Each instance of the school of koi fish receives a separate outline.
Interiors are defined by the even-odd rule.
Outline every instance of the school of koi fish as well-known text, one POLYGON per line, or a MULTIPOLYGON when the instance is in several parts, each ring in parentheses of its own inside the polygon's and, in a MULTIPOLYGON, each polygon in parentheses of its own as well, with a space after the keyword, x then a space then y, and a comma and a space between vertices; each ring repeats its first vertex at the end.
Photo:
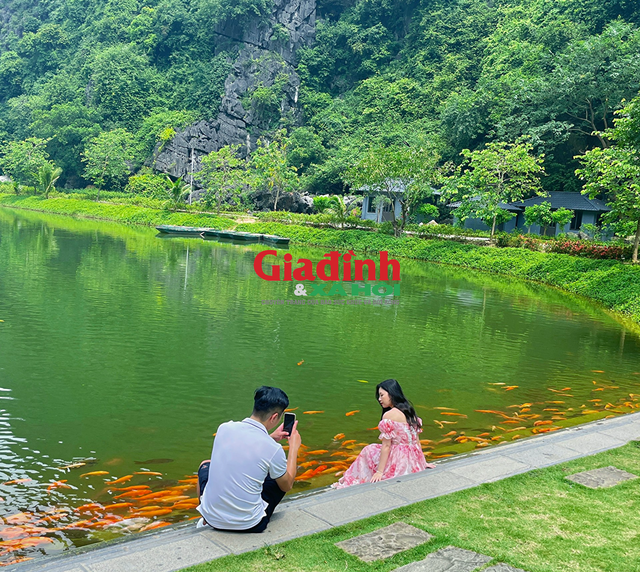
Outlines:
MULTIPOLYGON (((181 521, 197 518, 196 475, 186 475, 183 479, 169 480, 164 472, 143 470, 119 477, 99 468, 99 461, 92 459, 68 464, 57 469, 65 473, 78 472, 92 463, 99 469, 81 473, 79 479, 93 483, 93 501, 77 506, 64 505, 74 501, 65 496, 64 490, 75 488, 65 478, 46 483, 35 483, 30 479, 17 479, 1 483, 1 490, 8 491, 15 487, 39 485, 45 489, 52 502, 36 510, 16 510, 0 517, 0 566, 7 566, 31 559, 36 556, 132 533, 153 530, 181 521)), ((421 411, 425 431, 435 438, 419 440, 427 460, 441 459, 476 449, 510 442, 520 438, 554 431, 580 422, 612 417, 640 409, 640 393, 625 393, 622 398, 608 400, 606 392, 640 386, 633 382, 622 384, 594 380, 588 398, 579 406, 571 387, 549 388, 549 399, 512 404, 502 410, 486 409, 473 410, 486 418, 481 427, 469 427, 468 415, 455 408, 417 406, 419 410, 429 410, 431 420, 421 411)), ((359 439, 348 439, 346 433, 337 433, 324 449, 314 449, 302 444, 298 458, 298 473, 294 490, 327 485, 339 478, 368 443, 359 439)), ((491 389, 506 392, 516 391, 519 386, 495 383, 491 389)), ((302 415, 323 415, 323 410, 302 411, 302 415)), ((360 411, 354 410, 343 413, 348 417, 356 416, 360 411)), ((373 433, 369 442, 377 442, 377 435, 373 433)), ((599 370, 593 370, 593 374, 605 374, 599 370)), ((375 431, 378 427, 370 427, 366 431, 375 431)), ((156 458, 155 462, 169 461, 156 458)))

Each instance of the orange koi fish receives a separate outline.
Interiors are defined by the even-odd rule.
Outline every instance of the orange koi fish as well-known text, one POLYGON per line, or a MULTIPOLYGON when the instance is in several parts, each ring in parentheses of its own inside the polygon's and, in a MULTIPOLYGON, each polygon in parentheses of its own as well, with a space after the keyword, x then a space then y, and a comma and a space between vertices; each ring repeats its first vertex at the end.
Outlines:
POLYGON ((310 461, 308 462, 302 463, 298 466, 305 469, 319 464, 319 461, 310 461))
MULTIPOLYGON (((134 475, 127 475, 113 481, 109 481, 104 484, 108 485, 119 484, 124 483, 132 479, 134 475)), ((145 474, 143 473, 134 473, 137 474, 145 474)))
POLYGON ((514 435, 511 440, 515 440, 522 437, 522 436, 518 434, 519 435, 514 435))
POLYGON ((451 457, 455 455, 452 454, 444 454, 440 455, 434 455, 433 457, 434 459, 441 458, 451 457))
POLYGON ((566 402, 562 401, 548 401, 545 403, 552 404, 563 404, 566 402))
POLYGON ((73 487, 67 484, 67 480, 61 480, 59 481, 55 481, 48 485, 47 490, 49 493, 56 488, 65 488, 69 489, 73 487))
POLYGON ((591 372, 596 373, 605 373, 605 371, 601 370, 591 370, 591 372))
POLYGON ((345 416, 352 416, 361 411, 359 410, 355 410, 345 413, 345 416))
POLYGON ((328 450, 316 450, 314 451, 309 451, 308 454, 311 455, 320 455, 328 453, 328 450))
POLYGON ((341 470, 341 467, 339 466, 333 466, 335 467, 331 467, 321 472, 323 473, 320 474, 330 474, 337 471, 341 470))
POLYGON ((115 510, 123 508, 128 508, 134 506, 133 503, 123 502, 121 503, 116 503, 108 505, 107 505, 103 508, 106 510, 115 510))
POLYGON ((479 437, 486 437, 490 436, 490 433, 486 432, 484 433, 482 433, 477 436, 479 437))
POLYGON ((150 491, 151 490, 149 486, 145 484, 141 484, 143 485, 137 485, 121 488, 113 488, 113 490, 118 491, 123 491, 142 490, 146 490, 150 491))
POLYGON ((454 408, 442 407, 433 407, 434 410, 445 410, 456 411, 458 410, 454 408))
POLYGON ((518 427, 516 428, 507 430, 506 432, 512 432, 526 430, 526 427, 518 427))
POLYGON ((285 412, 292 412, 297 410, 299 408, 297 407, 293 408, 289 408, 285 409, 285 412))
POLYGON ((101 505, 97 503, 89 503, 76 508, 75 510, 79 512, 86 512, 102 510, 104 507, 101 505))
POLYGON ((33 479, 27 478, 23 478, 25 479, 19 479, 8 481, 3 483, 3 485, 9 485, 20 484, 28 482, 32 480, 33 479))
POLYGON ((304 360, 302 360, 296 364, 299 366, 302 365, 304 362, 304 360))
POLYGON ((369 383, 368 381, 364 380, 357 380, 358 382, 363 383, 369 383))
POLYGON ((325 464, 326 465, 321 465, 315 469, 313 469, 313 476, 315 476, 321 473, 329 467, 325 464))
POLYGON ((515 385, 513 386, 508 386, 504 388, 506 392, 507 391, 509 391, 517 388, 520 386, 515 385))
POLYGON ((170 496, 172 493, 169 491, 158 491, 160 492, 155 492, 147 494, 143 495, 145 496, 140 496, 138 500, 141 501, 151 499, 156 499, 158 498, 170 496))
POLYGON ((446 437, 449 437, 457 434, 457 431, 453 430, 448 433, 442 436, 446 437))
POLYGON ((163 516, 171 513, 173 510, 169 508, 163 508, 153 511, 135 513, 131 513, 131 517, 146 517, 163 516))
POLYGON ((341 440, 345 438, 345 434, 343 433, 339 433, 332 438, 335 440, 341 440))
POLYGON ((340 457, 348 457, 350 456, 348 453, 340 451, 335 452, 330 455, 332 457, 342 456, 340 457))
POLYGON ((351 444, 356 443, 356 440, 354 439, 350 440, 346 440, 342 442, 342 446, 345 446, 351 444))
POLYGON ((553 422, 549 420, 540 420, 534 422, 534 426, 549 425, 551 425, 553 422))
POLYGON ((452 440, 451 438, 447 438, 437 441, 437 444, 443 444, 449 442, 453 441, 452 440))
POLYGON ((435 420, 433 421, 438 425, 440 429, 444 429, 444 425, 438 420, 433 419, 435 420))
POLYGON ((461 414, 462 413, 446 412, 441 412, 441 415, 448 416, 456 416, 464 418, 467 418, 467 415, 461 414))
POLYGON ((132 498, 141 497, 147 494, 148 491, 144 490, 131 490, 133 491, 128 491, 121 494, 113 497, 114 499, 127 498, 132 498))
POLYGON ((164 521, 157 521, 147 525, 140 529, 141 532, 152 530, 166 526, 170 524, 172 524, 171 523, 164 521))
POLYGON ((83 474, 81 474, 80 477, 81 478, 92 476, 98 476, 109 475, 109 471, 92 471, 94 472, 90 472, 83 474))
POLYGON ((304 411, 303 414, 320 414, 325 412, 323 411, 319 411, 313 410, 311 411, 304 411))
POLYGON ((135 475, 139 475, 158 476, 163 476, 163 473, 159 472, 149 471, 142 471, 138 472, 134 472, 133 474, 135 475))
POLYGON ((433 444, 433 441, 428 439, 420 439, 420 443, 425 444, 433 444))

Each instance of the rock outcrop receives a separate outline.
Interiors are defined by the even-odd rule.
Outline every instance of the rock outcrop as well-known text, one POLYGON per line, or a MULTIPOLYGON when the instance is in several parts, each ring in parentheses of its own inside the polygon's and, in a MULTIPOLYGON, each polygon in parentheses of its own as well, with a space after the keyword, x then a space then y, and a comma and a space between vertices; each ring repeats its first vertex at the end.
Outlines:
POLYGON ((157 170, 175 177, 183 177, 188 181, 190 174, 199 172, 201 157, 226 145, 240 145, 240 153, 245 156, 256 147, 258 138, 282 125, 294 126, 300 123, 298 100, 300 80, 294 68, 296 50, 313 42, 315 35, 315 0, 275 0, 274 9, 267 22, 259 22, 240 30, 230 23, 215 31, 222 37, 242 39, 232 70, 225 82, 225 89, 218 115, 215 119, 200 121, 177 133, 174 138, 155 150, 153 166, 157 170))

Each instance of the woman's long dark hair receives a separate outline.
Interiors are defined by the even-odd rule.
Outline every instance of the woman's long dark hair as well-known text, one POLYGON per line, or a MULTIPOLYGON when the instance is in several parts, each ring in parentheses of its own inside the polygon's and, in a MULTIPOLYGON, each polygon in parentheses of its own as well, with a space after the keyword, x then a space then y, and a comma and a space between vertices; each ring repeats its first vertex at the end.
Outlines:
MULTIPOLYGON (((384 389, 389 395, 393 406, 400 410, 404 414, 408 424, 417 430, 421 428, 421 425, 413 406, 406 398, 398 381, 394 379, 387 379, 376 386, 376 399, 379 399, 379 389, 384 389)), ((382 417, 383 415, 392 408, 383 408, 382 413, 382 417)))

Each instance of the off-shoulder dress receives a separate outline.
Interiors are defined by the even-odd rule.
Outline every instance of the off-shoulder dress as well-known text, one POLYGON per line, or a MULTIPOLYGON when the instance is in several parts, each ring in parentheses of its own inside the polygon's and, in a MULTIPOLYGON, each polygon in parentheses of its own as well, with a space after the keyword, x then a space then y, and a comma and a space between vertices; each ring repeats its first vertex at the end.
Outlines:
MULTIPOLYGON (((424 470, 428 467, 418 439, 421 429, 417 430, 406 423, 382 418, 378 426, 380 433, 379 439, 391 439, 391 450, 383 472, 382 480, 388 479, 424 470)), ((331 486, 338 489, 369 482, 376 471, 378 467, 382 446, 381 444, 371 444, 364 447, 357 458, 347 470, 337 483, 331 486)))

